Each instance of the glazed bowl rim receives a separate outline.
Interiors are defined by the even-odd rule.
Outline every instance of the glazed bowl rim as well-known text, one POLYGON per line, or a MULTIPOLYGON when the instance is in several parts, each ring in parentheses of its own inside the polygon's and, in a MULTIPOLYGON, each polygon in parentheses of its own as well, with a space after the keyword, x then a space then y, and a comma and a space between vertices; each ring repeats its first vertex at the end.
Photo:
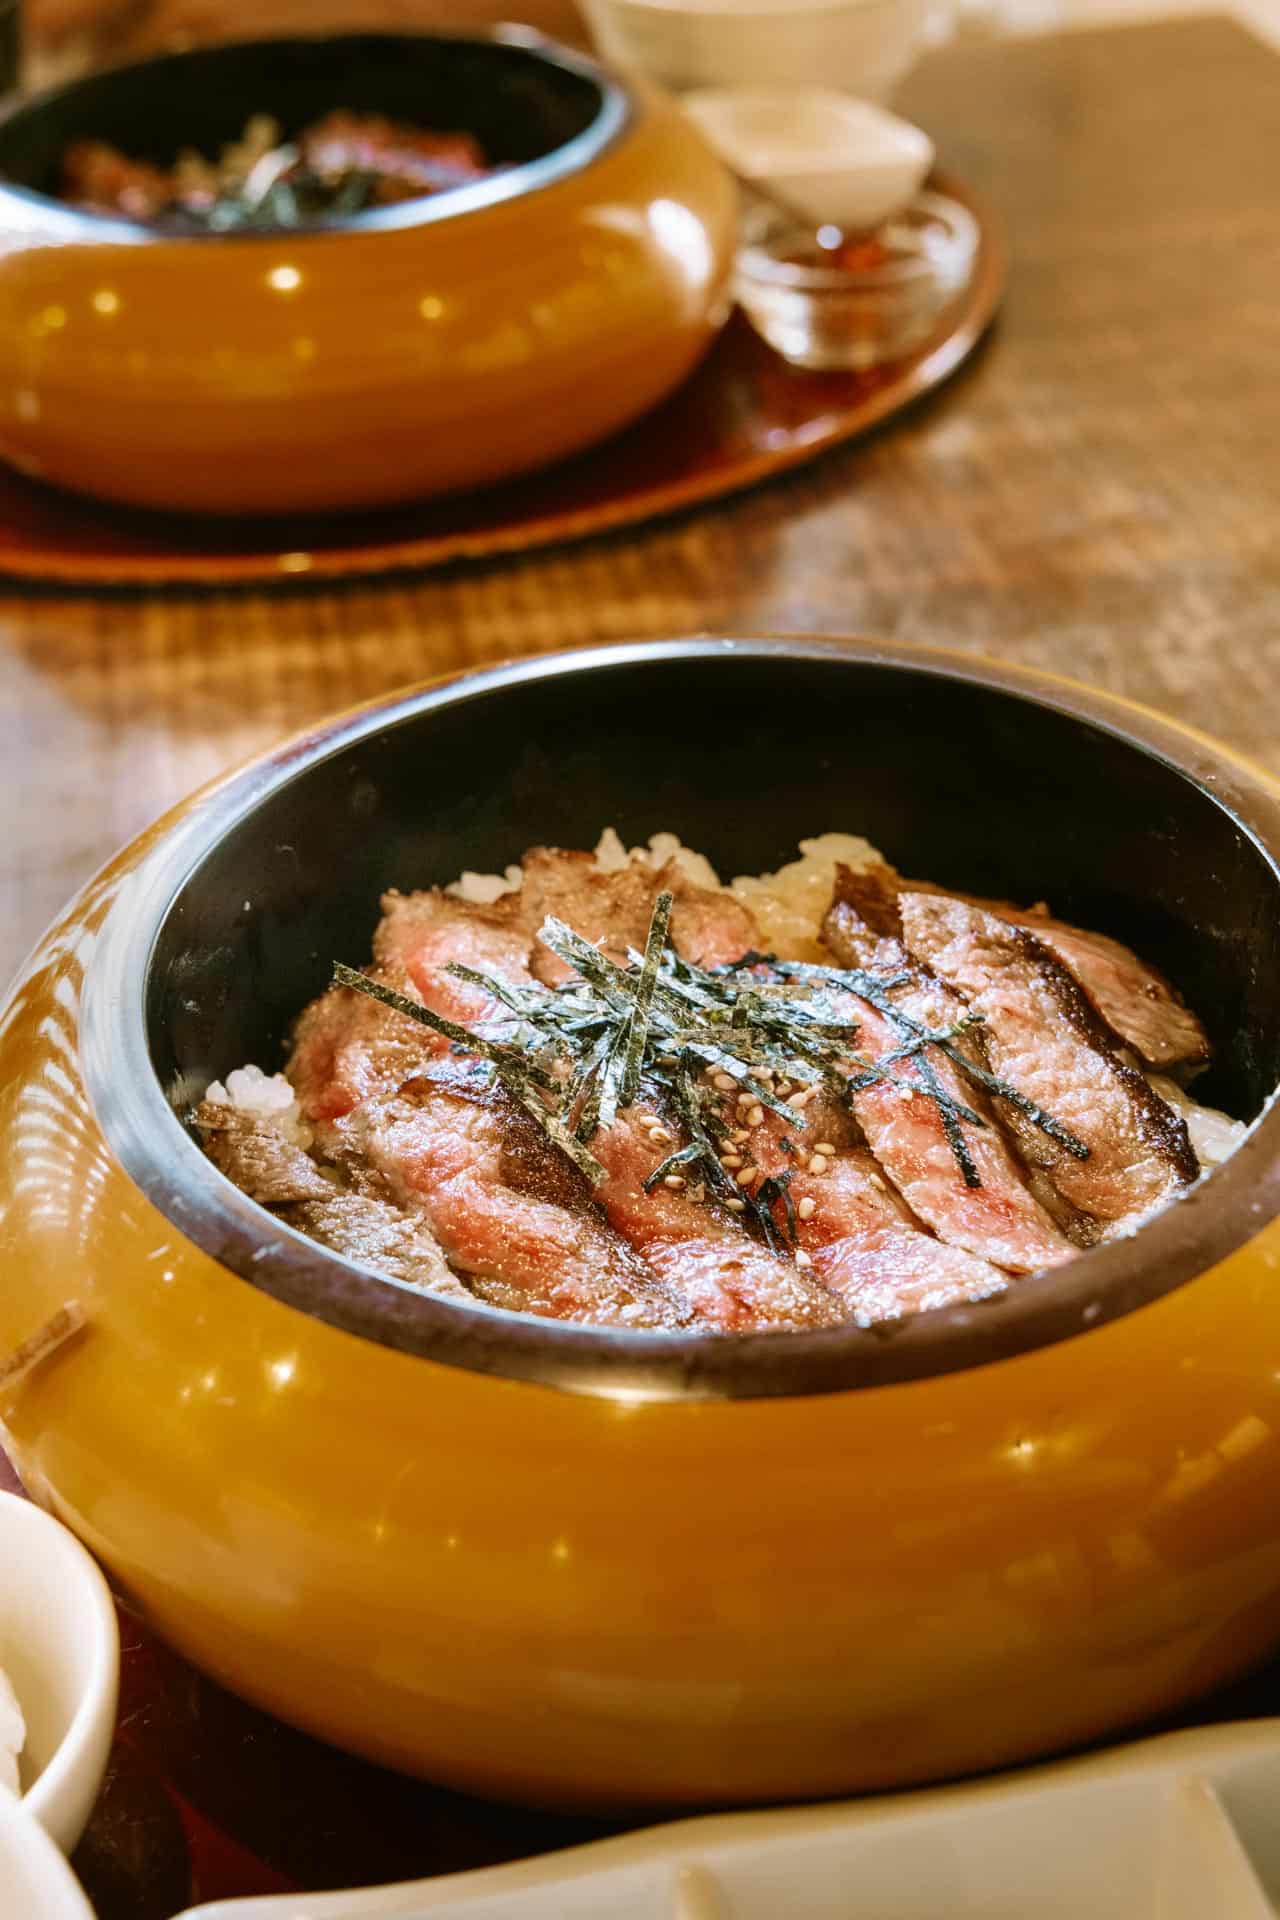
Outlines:
POLYGON ((457 34, 444 29, 359 31, 355 29, 234 41, 157 52, 142 59, 126 61, 27 95, 19 94, 0 108, 0 133, 23 114, 36 113, 92 84, 174 61, 196 62, 206 56, 290 46, 330 46, 340 42, 378 40, 512 48, 591 82, 600 90, 600 107, 588 126, 552 151, 473 182, 356 213, 312 218, 294 227, 256 227, 190 231, 82 207, 0 176, 0 212, 8 199, 39 210, 64 233, 73 233, 88 243, 103 241, 148 244, 304 243, 308 239, 344 234, 410 230, 454 220, 529 196, 585 171, 631 128, 640 110, 637 92, 625 78, 586 53, 521 24, 500 24, 489 29, 457 34))
POLYGON ((925 1310, 887 1327, 715 1336, 582 1326, 435 1297, 346 1259, 274 1219, 213 1166, 176 1115, 151 1059, 146 990, 159 936, 178 893, 230 831, 291 780, 394 726, 534 681, 717 656, 882 666, 1012 695, 1106 733, 1173 770, 1228 816, 1270 867, 1280 888, 1280 788, 1223 745, 1135 704, 1067 680, 965 653, 877 640, 765 636, 623 643, 513 661, 399 690, 294 737, 224 779, 159 825, 97 936, 85 976, 79 1039, 86 1089, 108 1145, 128 1175, 171 1225, 224 1268, 281 1301, 342 1330, 443 1364, 620 1400, 788 1397, 885 1386, 998 1362, 1093 1330, 1169 1293, 1233 1254, 1280 1212, 1280 1104, 1273 1093, 1241 1144, 1201 1185, 1129 1236, 1087 1251, 1063 1267, 1028 1276, 992 1300, 925 1310))

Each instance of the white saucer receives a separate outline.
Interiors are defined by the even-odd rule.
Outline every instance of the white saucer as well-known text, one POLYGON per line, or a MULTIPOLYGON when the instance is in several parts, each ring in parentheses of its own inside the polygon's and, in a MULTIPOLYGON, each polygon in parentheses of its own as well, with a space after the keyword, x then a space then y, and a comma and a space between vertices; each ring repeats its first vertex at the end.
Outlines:
POLYGON ((1168 1735, 1108 1752, 963 1785, 850 1803, 681 1821, 524 1863, 366 1891, 227 1901, 194 1909, 181 1920, 661 1920, 974 1920, 1277 1920, 1280 1874, 1280 1719, 1168 1735))

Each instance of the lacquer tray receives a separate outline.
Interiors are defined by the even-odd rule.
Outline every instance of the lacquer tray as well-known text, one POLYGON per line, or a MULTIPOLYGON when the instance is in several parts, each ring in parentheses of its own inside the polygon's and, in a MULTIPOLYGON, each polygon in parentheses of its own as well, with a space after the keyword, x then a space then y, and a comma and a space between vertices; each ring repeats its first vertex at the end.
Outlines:
POLYGON ((794 370, 762 343, 738 313, 692 379, 642 421, 602 446, 522 481, 451 500, 358 516, 213 521, 112 508, 57 492, 0 466, 0 578, 77 587, 237 586, 366 576, 434 567, 447 562, 514 554, 616 530, 723 497, 801 465, 887 421, 944 381, 970 355, 996 313, 1006 277, 1005 248, 997 220, 962 184, 942 173, 931 184, 967 207, 979 223, 979 245, 973 274, 920 350, 900 362, 864 373, 832 374, 794 370))

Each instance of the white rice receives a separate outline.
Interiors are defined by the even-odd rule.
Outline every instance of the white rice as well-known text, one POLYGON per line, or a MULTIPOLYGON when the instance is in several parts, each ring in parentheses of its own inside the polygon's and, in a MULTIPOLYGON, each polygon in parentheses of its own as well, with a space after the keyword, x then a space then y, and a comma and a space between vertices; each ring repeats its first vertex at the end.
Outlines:
POLYGON ((1233 1119, 1222 1112, 1200 1105, 1176 1081, 1157 1074, 1146 1074, 1147 1079, 1154 1091, 1185 1119, 1192 1146, 1205 1174, 1220 1165, 1242 1142, 1249 1129, 1247 1123, 1233 1119))
MULTIPOLYGON (((831 896, 837 863, 860 868, 883 859, 876 849, 862 837, 839 833, 830 833, 800 842, 799 857, 771 874, 735 877, 728 889, 755 913, 766 949, 792 960, 819 961, 827 957, 817 938, 831 896)), ((612 825, 604 830, 593 852, 597 872, 618 872, 633 863, 657 869, 672 861, 691 884, 709 888, 719 888, 723 882, 706 856, 684 845, 675 833, 655 833, 645 845, 627 848, 612 825)), ((468 902, 488 904, 519 888, 523 879, 520 865, 511 865, 502 874, 465 871, 446 891, 468 902)))
POLYGON ((507 867, 502 874, 488 874, 464 870, 458 879, 445 887, 445 892, 473 904, 491 904, 503 895, 519 890, 522 880, 522 870, 518 863, 507 867))
POLYGON ((225 1083, 215 1080, 206 1089, 204 1099, 213 1105, 228 1106, 257 1116, 275 1127, 294 1144, 306 1150, 312 1143, 312 1134, 303 1121, 294 1088, 282 1072, 269 1076, 256 1064, 248 1064, 229 1073, 225 1083))
POLYGON ((18 1760, 26 1742, 26 1730, 24 1718, 13 1689, 4 1671, 0 1667, 0 1788, 6 1788, 15 1793, 20 1791, 18 1760))
POLYGON ((761 930, 765 949, 789 960, 829 964, 831 956, 820 942, 820 928, 831 901, 837 865, 859 869, 882 862, 883 857, 864 837, 832 832, 800 842, 800 857, 771 874, 735 877, 730 890, 752 910, 761 930))

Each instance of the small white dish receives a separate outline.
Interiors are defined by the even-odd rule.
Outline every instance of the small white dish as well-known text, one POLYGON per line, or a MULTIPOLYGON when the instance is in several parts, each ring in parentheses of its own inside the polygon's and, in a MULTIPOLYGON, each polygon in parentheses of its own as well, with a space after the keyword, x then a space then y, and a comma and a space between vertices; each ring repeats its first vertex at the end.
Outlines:
POLYGON ((697 89, 681 102, 731 170, 819 228, 828 224, 850 234, 872 230, 912 201, 927 177, 934 160, 934 144, 921 129, 869 102, 826 88, 697 89))
MULTIPOLYGON (((118 1691, 119 1645, 115 1608, 105 1581, 94 1560, 65 1527, 25 1499, 0 1492, 0 1664, 10 1680, 26 1724, 26 1742, 18 1761, 24 1808, 67 1854, 76 1846, 100 1788, 113 1735, 118 1691)), ((0 1915, 41 1914, 44 1908, 6 1907, 0 1899, 0 1915)))
POLYGON ((0 1913, 7 1920, 93 1920, 92 1910, 70 1867, 40 1822, 32 1816, 21 1799, 0 1788, 0 1913))
POLYGON ((1280 1719, 1177 1733, 1097 1754, 973 1783, 847 1803, 682 1821, 527 1862, 366 1891, 225 1901, 192 1910, 182 1920, 488 1920, 778 1920, 954 1920, 976 1915, 990 1920, 1275 1920, 1280 1884, 1280 1719))

